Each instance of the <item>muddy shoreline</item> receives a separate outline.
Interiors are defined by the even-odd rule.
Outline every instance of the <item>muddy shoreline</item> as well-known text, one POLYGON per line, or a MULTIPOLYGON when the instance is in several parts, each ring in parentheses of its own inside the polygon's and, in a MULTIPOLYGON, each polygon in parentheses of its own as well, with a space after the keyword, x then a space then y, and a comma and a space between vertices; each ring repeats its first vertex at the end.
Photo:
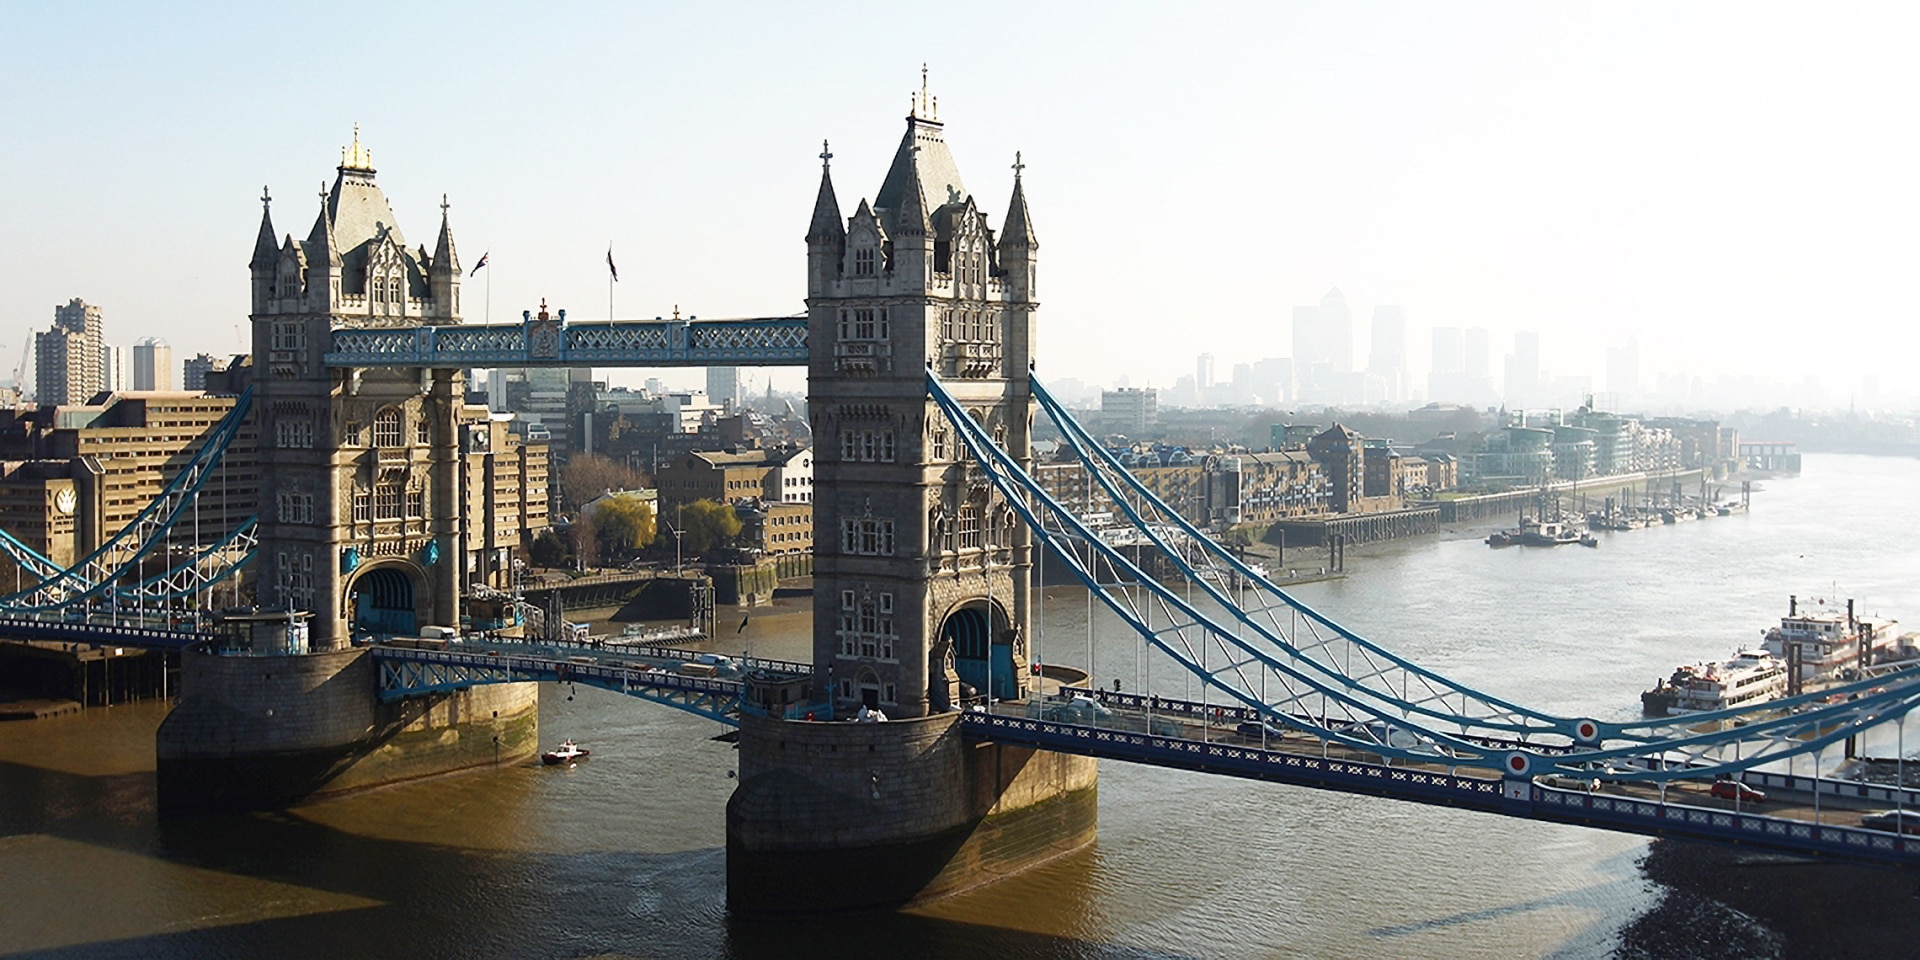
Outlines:
POLYGON ((1662 888, 1660 903, 1622 928, 1614 956, 1623 960, 1774 958, 1778 960, 1831 960, 1837 958, 1909 958, 1920 955, 1920 873, 1789 857, 1740 847, 1656 839, 1641 862, 1642 874, 1662 888))

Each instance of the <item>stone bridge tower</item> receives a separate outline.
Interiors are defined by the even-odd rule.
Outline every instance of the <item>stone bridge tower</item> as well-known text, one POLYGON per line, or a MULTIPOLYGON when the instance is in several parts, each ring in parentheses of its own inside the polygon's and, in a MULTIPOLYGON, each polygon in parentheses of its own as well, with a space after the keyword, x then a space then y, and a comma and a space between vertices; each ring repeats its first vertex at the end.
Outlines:
POLYGON ((742 714, 738 787, 728 805, 728 903, 742 912, 788 912, 893 906, 929 899, 1006 877, 1092 842, 1097 830, 1097 764, 1091 759, 972 740, 964 732, 958 699, 967 687, 1007 699, 1024 693, 1028 654, 1031 539, 1025 526, 979 474, 942 411, 929 398, 925 376, 933 371, 984 430, 1023 463, 1029 462, 1035 251, 1017 155, 1011 205, 998 236, 962 184, 930 99, 922 93, 878 194, 844 221, 825 167, 808 235, 809 401, 815 440, 815 693, 832 697, 832 717, 742 714), (880 708, 890 723, 844 722, 861 704, 880 708))
POLYGON ((261 546, 256 564, 259 603, 312 611, 312 646, 321 650, 346 646, 353 622, 384 632, 408 633, 427 623, 458 625, 462 550, 458 499, 458 412, 464 400, 464 372, 455 370, 395 369, 331 370, 322 363, 334 328, 458 324, 461 273, 443 203, 443 217, 434 250, 409 247, 376 179, 370 151, 360 146, 357 130, 305 241, 277 240, 269 210, 264 211, 252 261, 252 332, 259 445, 261 546))
POLYGON ((998 237, 964 186, 930 99, 923 93, 906 120, 906 130, 878 193, 843 221, 831 180, 830 151, 822 150, 823 174, 808 235, 809 401, 816 447, 814 655, 820 682, 840 713, 866 704, 899 719, 948 710, 964 688, 1009 698, 1021 694, 1028 663, 1030 535, 1011 508, 967 462, 966 450, 926 391, 925 375, 932 370, 1006 449, 1030 467, 1029 365, 1033 355, 1035 251, 1018 164, 1008 213, 998 237))

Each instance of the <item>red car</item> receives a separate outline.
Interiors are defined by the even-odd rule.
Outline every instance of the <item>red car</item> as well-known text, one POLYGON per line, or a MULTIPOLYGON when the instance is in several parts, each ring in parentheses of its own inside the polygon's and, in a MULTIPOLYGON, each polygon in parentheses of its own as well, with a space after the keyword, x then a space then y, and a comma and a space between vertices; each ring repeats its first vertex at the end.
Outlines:
POLYGON ((1741 782, 1732 780, 1718 780, 1711 783, 1710 794, 1715 797, 1749 803, 1763 803, 1767 798, 1766 793, 1741 782))

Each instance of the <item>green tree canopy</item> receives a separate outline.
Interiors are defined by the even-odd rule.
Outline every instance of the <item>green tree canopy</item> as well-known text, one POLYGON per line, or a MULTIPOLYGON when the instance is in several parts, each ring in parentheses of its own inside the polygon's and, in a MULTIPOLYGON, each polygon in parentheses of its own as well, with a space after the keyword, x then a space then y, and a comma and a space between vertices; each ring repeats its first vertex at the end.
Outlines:
POLYGON ((566 546, 559 536, 549 527, 543 531, 533 541, 529 549, 530 558, 535 565, 546 567, 557 567, 564 564, 566 557, 566 546))
POLYGON ((612 550, 628 552, 642 548, 653 542, 656 536, 656 523, 654 511, 648 503, 634 497, 614 497, 604 501, 594 509, 594 519, 602 542, 612 550))
POLYGON ((684 505, 675 511, 678 516, 678 524, 682 532, 684 550, 697 555, 724 544, 740 533, 743 527, 733 507, 713 500, 699 500, 684 505))

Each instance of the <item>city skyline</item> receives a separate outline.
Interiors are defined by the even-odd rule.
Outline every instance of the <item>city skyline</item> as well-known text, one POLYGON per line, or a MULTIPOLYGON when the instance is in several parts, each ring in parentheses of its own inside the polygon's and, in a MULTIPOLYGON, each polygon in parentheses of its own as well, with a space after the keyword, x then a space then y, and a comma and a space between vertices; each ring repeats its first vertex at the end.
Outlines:
POLYGON ((507 322, 544 299, 583 319, 607 314, 609 247, 621 270, 612 309, 620 317, 789 315, 805 294, 789 263, 800 246, 824 137, 849 207, 877 192, 884 157, 924 63, 976 200, 999 217, 1020 150, 1042 254, 1041 374, 1100 383, 1171 384, 1204 351, 1232 364, 1291 354, 1291 309, 1337 286, 1353 301, 1356 357, 1367 357, 1370 309, 1391 303, 1406 310, 1407 368, 1420 379, 1432 329, 1487 329, 1497 364, 1517 331, 1537 331, 1558 372, 1604 381, 1607 349, 1637 339, 1641 380, 1741 375, 1794 384, 1813 374, 1842 406, 1874 376, 1889 403, 1909 397, 1896 360, 1916 346, 1898 274, 1920 250, 1894 228, 1920 201, 1899 163, 1911 135, 1889 122, 1917 70, 1898 48, 1916 13, 1889 7, 1744 7, 1736 21, 1703 6, 1651 13, 1481 5, 1445 11, 1393 4, 1376 10, 1230 7, 1200 22, 1144 5, 1093 22, 1057 9, 1022 14, 1041 59, 985 42, 996 6, 972 28, 932 31, 902 47, 897 24, 773 7, 745 21, 710 11, 590 7, 561 22, 487 7, 454 20, 429 8, 390 12, 392 26, 341 52, 276 10, 242 23, 217 12, 38 10, 0 42, 18 66, 22 95, 8 106, 16 135, 49 145, 0 158, 10 219, 0 276, 1 367, 54 305, 78 297, 190 354, 234 352, 232 327, 246 318, 244 266, 264 182, 284 231, 312 214, 311 186, 329 177, 357 122, 415 234, 430 228, 442 192, 469 263, 490 262, 470 283, 465 320, 507 322), (407 64, 417 96, 340 100, 317 74, 267 72, 260 63, 326 56, 347 72, 407 64), (899 51, 842 63, 798 59, 810 41, 899 51), (61 69, 58 52, 75 36, 95 51, 89 71, 61 69), (1107 330, 1150 331, 1172 323, 1187 349, 1107 330), (1135 225, 1197 242, 1140 243, 1135 225), (273 58, 243 55, 261 36, 279 37, 273 58), (107 270, 99 246, 142 252, 107 270), (421 54, 416 38, 442 34, 447 54, 421 54), (1145 136, 1152 149, 1120 150, 1115 141, 1145 136))

